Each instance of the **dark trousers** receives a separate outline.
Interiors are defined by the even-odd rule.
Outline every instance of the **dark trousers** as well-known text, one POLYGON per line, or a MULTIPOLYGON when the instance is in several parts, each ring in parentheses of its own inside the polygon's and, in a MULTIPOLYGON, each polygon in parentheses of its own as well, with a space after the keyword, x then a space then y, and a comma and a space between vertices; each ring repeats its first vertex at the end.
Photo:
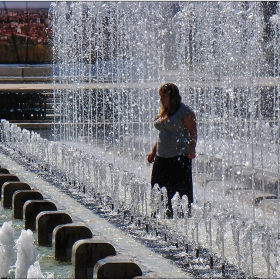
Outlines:
POLYGON ((179 192, 180 196, 187 195, 189 204, 189 211, 190 209, 190 205, 193 201, 193 193, 192 170, 192 160, 187 158, 186 156, 178 156, 170 158, 163 158, 157 156, 153 165, 151 180, 151 184, 152 188, 155 184, 158 184, 160 188, 164 186, 167 190, 168 198, 168 205, 170 210, 172 210, 172 205, 171 200, 176 192, 179 192))

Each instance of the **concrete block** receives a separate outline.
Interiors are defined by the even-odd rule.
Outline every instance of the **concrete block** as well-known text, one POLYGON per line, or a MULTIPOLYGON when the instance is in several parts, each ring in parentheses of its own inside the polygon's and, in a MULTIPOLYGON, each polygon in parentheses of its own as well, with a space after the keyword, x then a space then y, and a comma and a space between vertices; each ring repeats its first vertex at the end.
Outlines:
POLYGON ((52 246, 52 236, 54 228, 60 225, 71 223, 72 223, 72 219, 70 215, 67 213, 63 211, 43 211, 38 214, 36 218, 36 223, 37 241, 39 246, 43 246, 50 247, 52 246))
POLYGON ((94 278, 103 279, 130 279, 138 276, 142 276, 142 271, 140 267, 130 259, 126 257, 120 256, 110 256, 105 258, 98 261, 94 267, 94 278))
POLYGON ((279 178, 278 178, 276 173, 271 172, 267 171, 263 171, 259 169, 255 169, 256 172, 253 177, 254 181, 254 185, 256 190, 263 191, 266 193, 271 194, 277 196, 278 192, 278 182, 279 182, 279 188, 280 186, 279 178))
POLYGON ((193 158, 192 166, 193 172, 202 173, 206 172, 207 169, 208 171, 210 161, 210 157, 208 155, 202 154, 198 154, 196 158, 194 160, 193 158))
POLYGON ((12 206, 12 201, 13 195, 16 191, 21 190, 31 190, 31 188, 28 183, 22 182, 7 182, 2 185, 2 206, 5 208, 11 208, 12 206))
POLYGON ((29 229, 35 232, 36 228, 36 217, 40 212, 45 211, 52 211, 57 210, 56 204, 49 200, 30 200, 26 201, 23 207, 24 218, 25 228, 26 230, 29 229))
POLYGON ((0 67, 0 76, 14 76, 21 77, 22 75, 22 68, 20 67, 0 67))
POLYGON ((116 255, 116 251, 114 247, 103 239, 99 237, 92 237, 94 238, 80 240, 74 243, 72 250, 72 261, 74 273, 74 279, 93 279, 93 269, 95 265, 99 260, 104 258, 108 256, 112 256, 116 255))
POLYGON ((19 190, 14 193, 12 198, 13 218, 16 219, 23 219, 23 207, 26 201, 31 200, 43 200, 43 196, 39 191, 35 190, 19 190))
POLYGON ((261 201, 268 200, 276 200, 277 198, 277 196, 272 194, 260 192, 257 192, 255 195, 254 199, 255 203, 255 205, 261 204, 260 203, 261 201))
POLYGON ((9 170, 5 168, 0 167, 0 174, 10 174, 9 170))
POLYGON ((137 276, 132 279, 159 279, 159 276, 157 274, 153 273, 148 273, 146 274, 141 276, 137 276))
POLYGON ((16 175, 12 174, 0 174, 0 198, 2 195, 2 186, 5 182, 14 181, 20 181, 20 180, 16 175))
POLYGON ((60 225, 54 228, 53 233, 52 240, 52 244, 54 249, 54 253, 55 259, 64 262, 71 262, 72 252, 72 247, 75 242, 81 239, 85 239, 94 237, 91 231, 85 224, 81 223, 71 223, 73 224, 60 225))
POLYGON ((239 185, 247 186, 247 187, 251 189, 252 187, 252 173, 253 173, 252 169, 250 169, 244 166, 238 165, 233 165, 235 166, 231 166, 230 169, 228 179, 236 181, 239 185))
POLYGON ((202 173, 207 172, 207 174, 213 177, 214 176, 221 176, 221 175, 226 173, 227 169, 227 167, 222 165, 224 161, 220 158, 203 154, 198 154, 198 156, 193 160, 192 167, 193 172, 202 173))
POLYGON ((23 77, 28 77, 45 76, 52 76, 53 74, 52 67, 50 66, 38 67, 35 66, 31 67, 23 67, 22 69, 23 73, 23 77))
POLYGON ((210 157, 210 162, 208 163, 208 167, 207 171, 209 175, 213 176, 217 176, 219 177, 226 173, 226 172, 228 168, 227 166, 223 166, 224 163, 222 158, 212 157, 210 157))
POLYGON ((233 166, 231 169, 231 175, 233 179, 237 181, 237 183, 238 183, 244 186, 248 186, 249 190, 253 188, 258 191, 263 191, 265 196, 277 195, 278 191, 278 182, 280 178, 278 178, 276 173, 271 172, 267 171, 263 171, 260 169, 255 169, 254 171, 250 168, 251 169, 246 168, 243 166, 233 166))

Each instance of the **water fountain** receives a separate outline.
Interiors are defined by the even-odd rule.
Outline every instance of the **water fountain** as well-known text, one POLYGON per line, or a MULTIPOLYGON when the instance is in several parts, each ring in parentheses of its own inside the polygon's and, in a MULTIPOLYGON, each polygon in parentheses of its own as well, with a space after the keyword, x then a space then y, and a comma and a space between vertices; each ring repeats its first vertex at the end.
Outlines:
MULTIPOLYGON (((0 218, 2 226, 0 228, 0 243, 1 261, 0 274, 1 278, 54 278, 53 274, 46 271, 42 272, 39 261, 39 252, 35 245, 33 232, 29 230, 25 230, 21 228, 20 224, 13 221, 7 222, 2 223, 6 215, 9 216, 8 211, 1 210, 1 218, 0 218)), ((43 252, 41 250, 40 254, 43 252)))
POLYGON ((54 52, 54 97, 55 121, 53 129, 54 142, 43 139, 36 133, 23 130, 5 121, 1 121, 1 137, 3 149, 15 151, 28 161, 33 169, 38 169, 80 202, 95 209, 111 220, 122 224, 131 235, 144 227, 140 239, 148 239, 156 251, 166 254, 166 243, 170 253, 189 273, 203 278, 224 276, 273 278, 279 276, 279 240, 280 232, 279 199, 280 160, 279 143, 279 106, 278 63, 279 17, 276 12, 269 20, 273 37, 266 46, 263 32, 265 25, 262 2, 186 2, 175 3, 161 2, 81 2, 58 2, 51 5, 50 14, 52 21, 54 52), (193 164, 195 195, 192 217, 186 216, 186 200, 174 198, 174 207, 181 208, 185 214, 177 216, 171 221, 166 219, 162 210, 164 191, 157 188, 151 190, 149 184, 151 168, 146 161, 146 156, 157 135, 152 123, 159 106, 157 92, 158 86, 167 81, 175 82, 179 87, 184 101, 193 107, 197 115, 199 140, 197 150, 198 155, 193 164), (184 247, 184 253, 177 250, 184 247))

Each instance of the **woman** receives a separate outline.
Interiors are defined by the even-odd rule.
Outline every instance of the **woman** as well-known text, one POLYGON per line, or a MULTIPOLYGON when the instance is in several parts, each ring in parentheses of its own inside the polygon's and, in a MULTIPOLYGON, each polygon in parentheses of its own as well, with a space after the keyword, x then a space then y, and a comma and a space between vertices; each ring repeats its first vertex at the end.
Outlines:
POLYGON ((159 92, 161 105, 161 109, 159 115, 155 118, 154 125, 159 132, 158 138, 147 158, 150 163, 154 162, 151 179, 152 188, 156 183, 161 187, 166 187, 168 196, 168 204, 169 208, 166 213, 168 218, 173 216, 171 200, 175 193, 179 192, 180 196, 187 195, 189 204, 189 215, 191 208, 191 204, 193 201, 192 164, 192 159, 195 158, 195 150, 197 139, 196 117, 192 109, 188 106, 181 102, 181 98, 178 87, 172 83, 166 83, 159 88, 159 92))

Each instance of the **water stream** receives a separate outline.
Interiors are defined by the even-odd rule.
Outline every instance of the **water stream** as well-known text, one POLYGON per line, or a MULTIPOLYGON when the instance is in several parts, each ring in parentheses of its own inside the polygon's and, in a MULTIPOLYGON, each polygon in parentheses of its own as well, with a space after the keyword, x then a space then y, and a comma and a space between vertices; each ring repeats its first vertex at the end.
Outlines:
MULTIPOLYGON (((164 257, 173 261, 188 276, 202 278, 230 276, 234 278, 244 277, 279 278, 279 238, 280 234, 279 195, 280 162, 279 143, 279 44, 279 13, 277 8, 268 20, 264 20, 264 4, 260 2, 234 2, 56 2, 51 5, 50 14, 52 22, 54 53, 54 124, 52 132, 54 141, 41 138, 38 134, 20 128, 3 120, 0 127, 3 153, 13 157, 89 209, 96 212, 164 257), (191 106, 196 112, 198 128, 197 158, 193 161, 194 197, 192 218, 187 215, 175 216, 173 220, 167 220, 163 213, 164 206, 164 190, 150 188, 151 165, 147 164, 146 157, 156 138, 153 120, 159 109, 158 87, 164 82, 175 82, 179 87, 183 101, 191 106)), ((174 207, 185 209, 186 201, 178 196, 174 200, 174 207)), ((140 259, 147 267, 147 260, 141 255, 140 259)), ((158 273, 166 268, 156 265, 158 273)))

